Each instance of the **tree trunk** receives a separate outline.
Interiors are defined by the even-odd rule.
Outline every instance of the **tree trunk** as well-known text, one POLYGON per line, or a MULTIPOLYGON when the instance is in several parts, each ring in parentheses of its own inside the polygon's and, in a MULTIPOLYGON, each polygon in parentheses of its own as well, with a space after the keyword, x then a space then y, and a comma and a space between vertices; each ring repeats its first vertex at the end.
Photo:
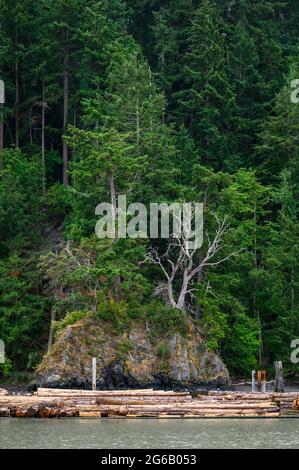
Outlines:
POLYGON ((15 143, 16 147, 19 147, 19 64, 18 60, 16 60, 15 67, 15 143))
MULTIPOLYGON (((115 232, 114 239, 115 243, 118 239, 118 233, 116 223, 117 210, 116 197, 116 192, 114 176, 112 172, 110 171, 108 175, 109 184, 111 201, 112 209, 112 222, 115 232)), ((120 300, 120 293, 121 279, 120 275, 117 275, 115 279, 115 288, 116 300, 120 300)))
POLYGON ((42 165, 42 185, 43 195, 45 195, 46 191, 46 179, 45 158, 45 105, 45 84, 43 79, 42 86, 42 126, 41 145, 42 165))
MULTIPOLYGON (((65 136, 67 130, 68 122, 69 100, 69 69, 68 71, 69 63, 69 43, 68 45, 69 40, 68 31, 65 34, 64 56, 64 97, 63 120, 63 132, 65 136)), ((63 137, 63 182, 64 186, 69 186, 68 163, 68 147, 66 142, 63 137)))
POLYGON ((259 309, 257 309, 257 316, 258 326, 259 344, 259 363, 260 367, 262 367, 263 361, 263 346, 262 327, 261 320, 260 316, 259 309))
MULTIPOLYGON (((201 308, 198 302, 196 302, 195 311, 195 319, 198 320, 200 319, 201 315, 201 308)), ((203 271, 199 271, 197 275, 197 284, 200 284, 203 280, 203 271)))
POLYGON ((281 361, 277 361, 274 363, 275 369, 275 392, 277 392, 281 393, 285 391, 284 381, 283 374, 283 366, 281 361))
POLYGON ((186 297, 188 289, 189 282, 190 280, 186 274, 187 273, 184 273, 181 290, 179 296, 177 303, 177 307, 178 309, 183 311, 185 309, 185 305, 186 297))
POLYGON ((32 107, 29 111, 28 115, 29 129, 29 137, 30 143, 31 145, 33 144, 33 140, 32 123, 32 107))
MULTIPOLYGON (((256 311, 258 323, 259 333, 259 363, 260 367, 262 367, 263 359, 263 345, 262 326, 257 299, 258 285, 256 277, 254 283, 255 284, 253 297, 254 303, 254 307, 256 311)), ((258 268, 257 242, 257 205, 255 201, 254 203, 254 265, 256 272, 258 268)))
POLYGON ((52 308, 51 313, 51 321, 49 337, 48 344, 48 352, 49 352, 52 346, 53 342, 55 329, 54 327, 54 323, 56 319, 56 313, 54 309, 55 308, 52 308))
POLYGON ((137 98, 136 103, 136 141, 138 150, 139 150, 140 136, 140 109, 139 98, 137 98))
POLYGON ((168 281, 167 288, 168 301, 171 306, 175 308, 177 307, 176 303, 173 296, 173 289, 172 282, 173 282, 171 279, 168 281))
POLYGON ((292 265, 291 272, 291 310, 292 314, 294 312, 295 304, 295 297, 294 280, 295 279, 294 272, 294 268, 292 265))

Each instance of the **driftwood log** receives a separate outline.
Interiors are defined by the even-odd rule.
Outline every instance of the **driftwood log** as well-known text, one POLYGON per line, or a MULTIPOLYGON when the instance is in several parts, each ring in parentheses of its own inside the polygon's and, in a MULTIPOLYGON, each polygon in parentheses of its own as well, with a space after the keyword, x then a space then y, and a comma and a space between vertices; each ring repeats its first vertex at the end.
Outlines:
POLYGON ((298 395, 295 400, 294 400, 292 405, 292 409, 295 410, 299 411, 299 395, 298 395))

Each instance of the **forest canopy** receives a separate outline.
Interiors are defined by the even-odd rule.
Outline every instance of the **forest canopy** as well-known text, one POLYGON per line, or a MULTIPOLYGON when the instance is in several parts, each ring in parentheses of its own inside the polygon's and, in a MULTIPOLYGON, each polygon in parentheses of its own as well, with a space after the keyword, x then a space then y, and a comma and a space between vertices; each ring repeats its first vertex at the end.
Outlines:
POLYGON ((0 367, 3 374, 33 370, 63 327, 93 312, 116 321, 115 328, 123 328, 131 318, 154 318, 156 323, 181 327, 181 318, 189 314, 204 333, 208 345, 219 352, 232 375, 248 375, 257 366, 270 367, 274 360, 282 360, 290 376, 296 375, 296 368, 290 361, 290 343, 299 335, 299 105, 291 101, 291 83, 299 77, 299 3, 294 0, 126 0, 0 0, 0 78, 5 84, 5 103, 0 104, 0 336, 6 344, 6 363, 0 367), (95 208, 101 202, 110 201, 114 206, 118 195, 126 195, 128 202, 152 203, 194 201, 204 204, 204 244, 192 255, 194 266, 200 267, 193 275, 181 297, 188 255, 180 256, 179 246, 165 240, 143 239, 98 240, 95 235, 95 208), (210 264, 205 258, 220 230, 221 250, 214 253, 210 264), (165 257, 171 251, 173 257, 166 261, 168 268, 163 273, 165 257))

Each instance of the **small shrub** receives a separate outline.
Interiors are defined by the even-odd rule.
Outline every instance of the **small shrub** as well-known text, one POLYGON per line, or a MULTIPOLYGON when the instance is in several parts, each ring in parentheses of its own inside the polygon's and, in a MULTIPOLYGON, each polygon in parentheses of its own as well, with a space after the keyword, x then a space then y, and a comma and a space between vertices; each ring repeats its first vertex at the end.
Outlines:
POLYGON ((42 354, 39 352, 30 352, 28 356, 28 361, 26 366, 27 370, 31 370, 35 369, 42 359, 42 354))
POLYGON ((66 316, 61 320, 57 322, 55 322, 55 337, 58 338, 64 330, 67 327, 74 324, 78 321, 88 316, 88 312, 84 311, 74 311, 66 314, 66 316))
POLYGON ((179 333, 183 336, 187 336, 187 320, 183 313, 178 310, 165 305, 159 302, 153 302, 144 307, 146 312, 145 317, 148 321, 151 331, 154 336, 170 336, 175 333, 179 333))
POLYGON ((99 303, 97 311, 95 315, 96 317, 105 321, 112 321, 113 325, 116 332, 119 333, 127 329, 131 322, 130 318, 128 314, 128 305, 125 301, 117 302, 113 300, 110 301, 99 303))
POLYGON ((197 347, 197 355, 200 356, 206 351, 207 347, 207 345, 203 342, 201 342, 197 347))
POLYGON ((11 374, 12 368, 12 363, 10 359, 6 358, 5 362, 2 364, 0 364, 0 376, 7 377, 11 374))
POLYGON ((132 345, 129 339, 125 338, 119 342, 119 352, 124 355, 128 354, 128 352, 132 349, 132 345))
POLYGON ((163 342, 159 344, 157 348, 157 356, 160 360, 159 365, 159 369, 162 371, 166 372, 169 368, 169 364, 170 352, 169 347, 167 342, 163 342))
POLYGON ((89 348, 87 352, 88 355, 92 357, 96 357, 97 355, 97 350, 94 348, 89 348))
POLYGON ((169 360, 170 356, 170 352, 168 344, 165 342, 163 342, 159 344, 157 350, 157 356, 164 361, 165 361, 169 360))

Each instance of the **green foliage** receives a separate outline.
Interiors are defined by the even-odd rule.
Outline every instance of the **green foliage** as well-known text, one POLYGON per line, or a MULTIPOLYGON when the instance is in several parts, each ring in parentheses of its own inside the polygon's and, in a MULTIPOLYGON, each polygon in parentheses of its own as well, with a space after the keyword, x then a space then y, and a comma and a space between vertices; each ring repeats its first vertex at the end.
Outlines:
POLYGON ((218 26, 216 9, 209 0, 204 0, 197 11, 195 11, 188 36, 188 50, 185 57, 185 89, 177 93, 177 98, 184 120, 198 146, 202 160, 206 164, 211 164, 218 169, 229 166, 228 159, 233 159, 235 150, 232 139, 233 134, 232 129, 234 118, 235 99, 226 74, 224 56, 225 52, 223 38, 218 26))
POLYGON ((142 309, 145 314, 145 318, 148 322, 149 327, 153 336, 160 336, 166 334, 170 336, 179 331, 182 335, 186 335, 188 330, 187 323, 187 319, 182 312, 165 305, 160 302, 154 301, 150 303, 143 306, 142 309))
POLYGON ((225 339, 229 330, 227 323, 227 316, 220 311, 216 301, 212 299, 200 299, 200 305, 203 311, 202 319, 201 317, 200 324, 203 330, 207 343, 210 348, 215 350, 219 349, 220 342, 225 339))
POLYGON ((87 317, 88 316, 88 312, 84 311, 74 311, 72 312, 68 312, 63 319, 59 321, 54 323, 56 337, 58 338, 65 329, 66 328, 74 324, 80 320, 87 317))
POLYGON ((156 350, 158 358, 160 359, 159 366, 160 370, 166 372, 169 368, 169 363, 170 353, 169 346, 166 341, 159 343, 156 350))
POLYGON ((245 315, 245 313, 240 313, 235 319, 233 326, 230 330, 229 339, 226 343, 224 349, 224 356, 228 367, 232 374, 245 374, 249 376, 251 370, 256 370, 258 366, 257 361, 257 351, 259 346, 258 327, 256 320, 254 320, 245 315), (238 357, 238 361, 236 361, 236 357, 238 357))
POLYGON ((159 343, 158 347, 157 348, 157 356, 163 360, 163 361, 167 361, 169 359, 170 355, 169 347, 167 343, 163 342, 165 343, 159 343))
POLYGON ((12 363, 10 359, 6 358, 4 363, 2 364, 0 364, 0 377, 6 378, 6 377, 10 376, 10 375, 12 371, 12 363))
POLYGON ((263 178, 271 181, 277 182, 281 173, 284 168, 291 168, 298 165, 298 127, 299 107, 295 105, 291 101, 291 81, 297 79, 299 70, 298 63, 298 51, 292 62, 286 83, 276 97, 274 107, 274 113, 267 117, 263 122, 260 134, 260 142, 256 149, 257 153, 257 161, 260 167, 260 171, 263 178))
POLYGON ((139 306, 130 305, 125 302, 117 302, 113 300, 98 302, 97 311, 93 314, 95 318, 99 318, 102 320, 112 322, 114 328, 119 334, 129 328, 134 320, 138 321, 142 321, 146 323, 152 337, 155 338, 166 335, 170 336, 178 332, 183 335, 186 335, 188 331, 187 318, 179 311, 164 305, 163 303, 157 301, 139 306))
MULTIPOLYGON (((164 2, 131 0, 0 0, 0 78, 6 84, 6 104, 0 107, 0 135, 4 138, 0 142, 0 336, 6 344, 7 360, 1 374, 34 368, 46 349, 50 324, 50 311, 57 318, 56 334, 87 314, 108 322, 116 332, 126 331, 133 320, 143 321, 154 338, 167 334, 186 333, 189 316, 196 318, 209 346, 221 353, 232 374, 247 374, 258 365, 269 368, 275 359, 283 360, 286 371, 293 376, 299 371, 290 362, 290 342, 299 335, 299 276, 298 229, 299 173, 298 138, 299 106, 290 101, 292 80, 298 79, 298 30, 299 12, 297 2, 278 2, 274 0, 243 0, 238 2, 169 0, 164 2), (94 233, 96 223, 95 208, 101 202, 115 203, 120 194, 125 194, 128 202, 204 202, 205 232, 204 244, 195 261, 202 259, 217 227, 217 218, 226 220, 229 225, 221 251, 224 257, 236 254, 221 265, 206 266, 187 296, 188 312, 182 313, 153 298, 155 290, 165 280, 157 267, 150 267, 143 263, 150 244, 161 251, 165 247, 162 240, 96 239, 94 233), (63 186, 63 144, 67 144, 70 186, 63 186)), ((167 352, 160 346, 161 363, 166 366, 167 352)))
POLYGON ((31 247, 39 241, 40 235, 39 231, 44 223, 44 217, 42 211, 41 176, 39 165, 35 157, 30 158, 23 154, 18 150, 5 150, 3 153, 3 170, 0 169, 0 255, 7 255, 10 250, 19 250, 25 247, 31 247))
POLYGON ((130 319, 128 315, 128 304, 124 302, 116 302, 111 300, 99 304, 97 308, 96 316, 104 321, 108 321, 112 322, 112 324, 116 332, 120 333, 127 329, 130 324, 130 319))
POLYGON ((48 327, 46 320, 47 301, 39 293, 39 283, 38 274, 34 271, 33 267, 36 263, 36 259, 22 259, 17 254, 13 254, 10 258, 0 262, 0 336, 3 340, 5 344, 5 348, 8 361, 7 366, 13 370, 17 367, 26 368, 28 364, 30 354, 39 351, 43 346, 43 339, 48 327))
POLYGON ((132 348, 132 343, 127 339, 123 339, 119 342, 118 349, 120 353, 120 354, 127 355, 130 351, 132 348))

